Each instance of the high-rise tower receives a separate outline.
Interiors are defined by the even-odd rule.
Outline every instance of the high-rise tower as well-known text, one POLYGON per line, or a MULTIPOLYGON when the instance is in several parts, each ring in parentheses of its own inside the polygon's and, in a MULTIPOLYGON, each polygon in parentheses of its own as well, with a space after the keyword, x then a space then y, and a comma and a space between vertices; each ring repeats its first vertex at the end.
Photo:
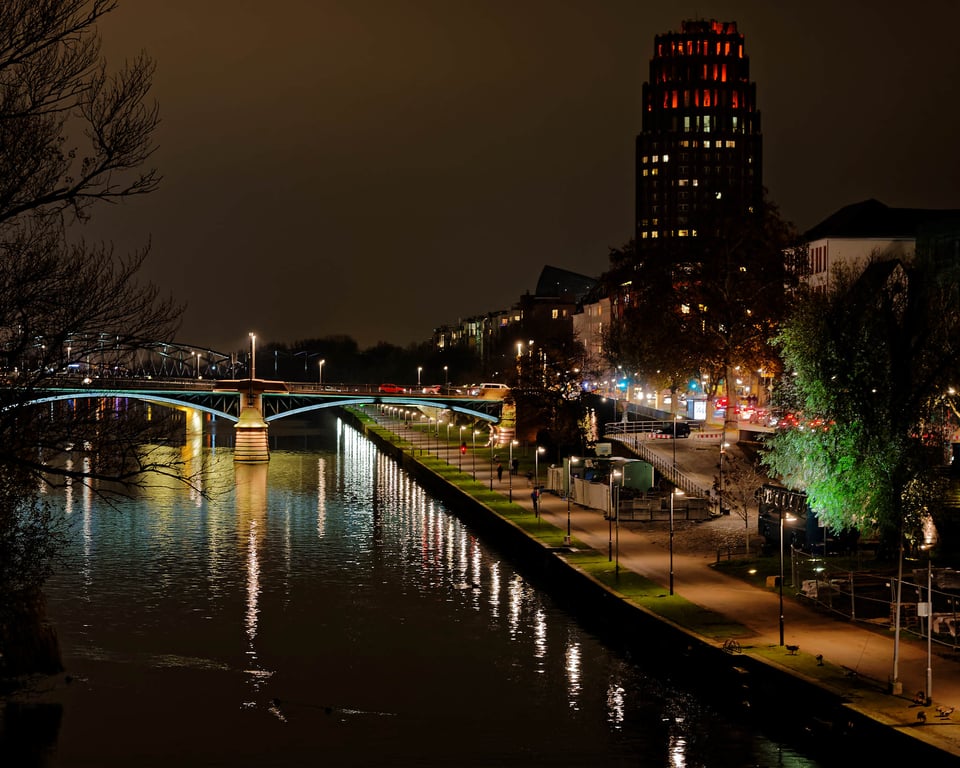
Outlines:
POLYGON ((760 208, 763 194, 760 115, 756 108, 756 86, 749 78, 749 60, 744 51, 744 38, 734 22, 684 21, 679 31, 656 36, 648 83, 644 83, 642 130, 636 141, 636 245, 639 253, 659 253, 680 261, 694 240, 719 216, 741 215, 760 208))

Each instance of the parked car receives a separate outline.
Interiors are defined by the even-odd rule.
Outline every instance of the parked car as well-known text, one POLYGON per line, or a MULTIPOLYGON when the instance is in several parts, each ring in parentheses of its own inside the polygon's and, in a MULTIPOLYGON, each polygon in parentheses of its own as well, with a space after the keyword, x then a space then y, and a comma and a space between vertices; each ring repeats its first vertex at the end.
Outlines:
POLYGON ((662 426, 656 430, 655 434, 673 437, 674 435, 678 438, 685 437, 689 437, 691 432, 690 425, 688 422, 678 421, 675 424, 673 423, 662 426))
POLYGON ((442 385, 429 385, 422 388, 422 394, 441 394, 442 385))
POLYGON ((379 393, 396 394, 400 394, 406 392, 405 388, 395 384, 391 383, 384 383, 379 386, 379 393))

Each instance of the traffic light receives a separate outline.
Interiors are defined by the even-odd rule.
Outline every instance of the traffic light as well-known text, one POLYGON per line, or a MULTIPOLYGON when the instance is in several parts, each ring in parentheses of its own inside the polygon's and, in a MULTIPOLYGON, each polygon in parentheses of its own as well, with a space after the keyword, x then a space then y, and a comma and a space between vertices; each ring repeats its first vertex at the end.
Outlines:
POLYGON ((465 442, 462 442, 460 448, 460 453, 464 455, 467 451, 467 446, 465 442))

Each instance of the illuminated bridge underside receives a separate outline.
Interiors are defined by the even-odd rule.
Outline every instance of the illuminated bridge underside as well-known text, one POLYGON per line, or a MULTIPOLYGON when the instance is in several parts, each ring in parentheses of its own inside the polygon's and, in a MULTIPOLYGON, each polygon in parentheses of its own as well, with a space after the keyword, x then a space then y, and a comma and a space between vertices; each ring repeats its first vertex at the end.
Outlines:
MULTIPOLYGON (((268 422, 321 409, 335 407, 352 407, 367 404, 385 404, 418 408, 449 410, 497 424, 501 419, 502 401, 486 399, 399 396, 389 397, 367 394, 310 394, 264 393, 262 397, 263 419, 268 422)), ((233 422, 239 421, 242 392, 216 392, 197 390, 104 389, 72 388, 39 393, 33 402, 37 404, 64 400, 129 398, 179 408, 190 407, 233 422)))

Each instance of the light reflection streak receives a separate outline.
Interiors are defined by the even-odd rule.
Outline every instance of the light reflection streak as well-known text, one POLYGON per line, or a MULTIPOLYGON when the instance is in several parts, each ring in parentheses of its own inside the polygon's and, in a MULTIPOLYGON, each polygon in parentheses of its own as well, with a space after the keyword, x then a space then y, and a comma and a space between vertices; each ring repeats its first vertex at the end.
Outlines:
POLYGON ((499 597, 501 577, 500 572, 500 564, 497 562, 492 564, 491 571, 490 605, 492 618, 499 618, 500 601, 499 597))
POLYGON ((569 641, 565 654, 565 669, 567 678, 569 699, 568 704, 571 709, 579 710, 579 700, 581 689, 582 663, 580 644, 575 641, 569 641))
MULTIPOLYGON (((246 545, 245 575, 246 600, 244 622, 244 628, 248 643, 246 673, 250 679, 252 691, 257 693, 262 685, 272 674, 259 665, 256 643, 259 626, 261 583, 260 549, 266 532, 265 523, 267 508, 267 488, 268 468, 266 464, 241 464, 234 467, 236 487, 235 507, 238 530, 246 532, 242 542, 246 545)), ((244 702, 244 706, 254 706, 254 702, 244 702)))
MULTIPOLYGON (((546 616, 543 608, 538 606, 533 623, 534 649, 534 657, 541 660, 546 658, 548 649, 547 636, 547 627, 546 616)), ((541 662, 538 666, 538 672, 542 674, 545 670, 541 662)))
POLYGON ((511 637, 515 638, 520 634, 521 624, 520 620, 521 618, 523 599, 523 583, 520 577, 515 575, 509 584, 508 592, 509 594, 509 609, 508 624, 511 637))
POLYGON ((683 768, 687 763, 686 753, 687 751, 687 741, 682 734, 671 732, 668 744, 668 757, 669 765, 675 768, 683 768))
POLYGON ((607 704, 608 722, 618 730, 622 727, 625 717, 626 702, 625 701, 625 690, 618 682, 610 680, 607 691, 607 704))

